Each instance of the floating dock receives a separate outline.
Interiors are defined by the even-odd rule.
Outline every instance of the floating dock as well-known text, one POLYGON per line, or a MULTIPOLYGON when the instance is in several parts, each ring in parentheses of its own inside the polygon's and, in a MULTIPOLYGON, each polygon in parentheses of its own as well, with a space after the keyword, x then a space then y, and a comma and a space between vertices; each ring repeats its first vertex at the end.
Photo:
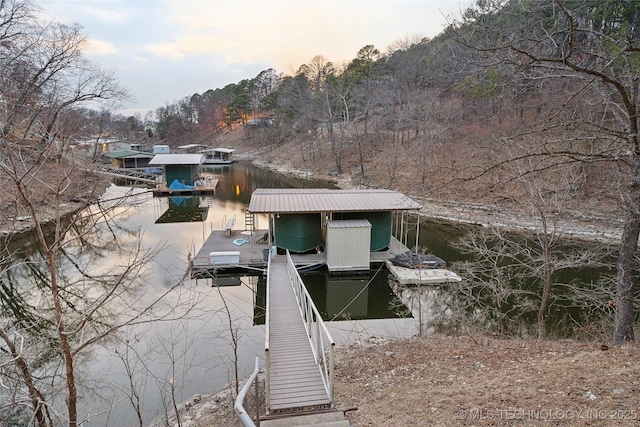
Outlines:
POLYGON ((396 278, 401 285, 433 285, 457 282, 461 282, 462 278, 455 273, 447 269, 431 268, 410 268, 398 266, 389 261, 386 261, 387 268, 396 278))
MULTIPOLYGON (((228 233, 224 230, 213 230, 193 260, 192 277, 197 278, 214 277, 218 275, 256 272, 261 274, 266 271, 269 250, 273 251, 272 247, 264 241, 264 235, 269 231, 265 230, 257 230, 252 233, 248 231, 232 230, 228 233)), ((325 252, 320 253, 298 254, 291 254, 292 259, 298 269, 302 270, 307 269, 320 268, 326 265, 327 257, 325 252)), ((392 237, 390 247, 384 251, 370 252, 370 262, 372 266, 380 265, 399 254, 407 252, 408 248, 392 237)))
POLYGON ((163 185, 155 188, 152 190, 153 196, 158 197, 173 196, 206 195, 211 195, 215 194, 215 190, 219 181, 215 179, 202 186, 197 186, 193 188, 183 189, 171 189, 168 187, 163 185))

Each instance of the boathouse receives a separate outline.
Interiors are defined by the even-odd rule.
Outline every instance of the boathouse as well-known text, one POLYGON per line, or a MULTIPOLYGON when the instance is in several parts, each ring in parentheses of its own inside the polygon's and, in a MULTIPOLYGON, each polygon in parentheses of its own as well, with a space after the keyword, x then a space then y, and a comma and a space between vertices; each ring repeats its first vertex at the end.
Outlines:
POLYGON ((330 272, 369 270, 372 252, 385 251, 390 247, 392 236, 392 221, 394 212, 405 211, 417 211, 422 207, 416 202, 397 191, 374 189, 352 190, 312 189, 256 189, 252 195, 248 210, 252 215, 265 214, 269 217, 268 239, 270 245, 280 252, 288 251, 295 254, 316 253, 325 253, 327 266, 330 272))
POLYGON ((200 154, 156 154, 149 163, 149 166, 163 167, 166 183, 170 186, 175 180, 184 185, 193 186, 196 179, 200 171, 200 167, 204 161, 204 156, 200 154))
POLYGON ((133 150, 122 150, 106 153, 105 156, 110 159, 112 167, 129 169, 130 168, 147 168, 151 159, 154 157, 154 154, 150 153, 133 150))
POLYGON ((186 145, 182 145, 177 148, 178 153, 197 154, 203 154, 205 157, 203 164, 232 164, 232 153, 236 150, 229 148, 214 148, 206 145, 198 144, 188 144, 186 145))

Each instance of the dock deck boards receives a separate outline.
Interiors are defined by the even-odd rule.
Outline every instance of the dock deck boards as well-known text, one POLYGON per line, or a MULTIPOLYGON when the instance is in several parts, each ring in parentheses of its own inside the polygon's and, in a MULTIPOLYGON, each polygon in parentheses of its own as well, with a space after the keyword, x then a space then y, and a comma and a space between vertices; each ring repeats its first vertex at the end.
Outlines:
POLYGON ((269 270, 269 298, 271 302, 277 301, 277 304, 271 304, 269 317, 270 386, 270 399, 269 406, 271 411, 321 405, 330 405, 330 400, 324 385, 320 368, 316 363, 287 271, 286 260, 284 256, 272 256, 271 264, 269 270))
MULTIPOLYGON (((267 229, 255 230, 252 234, 248 231, 232 228, 228 235, 226 230, 213 230, 193 259, 194 275, 204 275, 214 272, 215 267, 211 263, 209 257, 210 252, 229 251, 240 251, 239 263, 237 265, 217 266, 218 270, 249 269, 266 269, 267 264, 264 260, 263 252, 271 247, 260 239, 267 233, 267 229), (246 238, 249 242, 240 246, 234 245, 234 240, 239 238, 246 238)), ((392 236, 390 246, 386 251, 370 252, 370 263, 375 264, 380 264, 395 256, 407 251, 409 249, 392 236)), ((292 259, 297 267, 302 268, 326 263, 326 253, 313 254, 291 254, 292 259)))

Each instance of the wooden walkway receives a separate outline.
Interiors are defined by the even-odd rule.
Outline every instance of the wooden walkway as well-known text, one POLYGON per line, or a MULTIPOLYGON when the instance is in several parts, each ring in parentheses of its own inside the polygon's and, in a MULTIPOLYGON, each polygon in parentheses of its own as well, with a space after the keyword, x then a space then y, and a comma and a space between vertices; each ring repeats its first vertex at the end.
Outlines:
POLYGON ((288 274, 285 256, 272 256, 269 271, 269 341, 270 385, 268 406, 271 411, 277 411, 296 408, 326 406, 331 404, 322 376, 320 368, 316 363, 293 289, 288 274))

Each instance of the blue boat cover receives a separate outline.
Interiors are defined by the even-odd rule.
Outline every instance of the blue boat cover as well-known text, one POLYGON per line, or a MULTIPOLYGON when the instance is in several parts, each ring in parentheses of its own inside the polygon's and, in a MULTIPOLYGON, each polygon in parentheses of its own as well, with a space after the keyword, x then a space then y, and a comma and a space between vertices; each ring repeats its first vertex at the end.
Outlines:
POLYGON ((170 184, 169 189, 175 190, 184 189, 194 189, 195 187, 196 186, 184 184, 177 179, 173 179, 175 180, 170 184))

